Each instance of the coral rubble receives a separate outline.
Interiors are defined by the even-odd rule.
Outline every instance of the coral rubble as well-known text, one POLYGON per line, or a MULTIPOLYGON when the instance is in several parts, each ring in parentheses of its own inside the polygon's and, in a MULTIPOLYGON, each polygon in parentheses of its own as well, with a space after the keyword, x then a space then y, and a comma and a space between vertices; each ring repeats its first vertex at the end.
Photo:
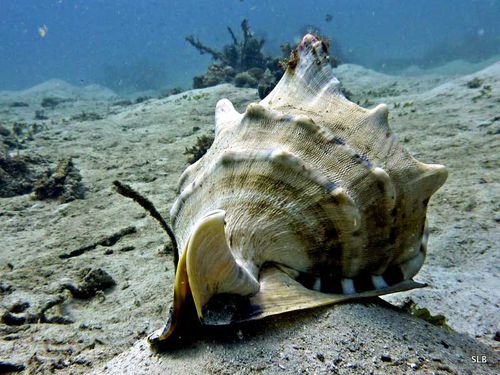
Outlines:
POLYGON ((49 171, 45 177, 36 182, 34 190, 36 198, 40 200, 58 198, 63 203, 71 201, 75 199, 83 199, 85 190, 83 185, 81 182, 81 177, 78 170, 74 165, 71 158, 60 160, 53 174, 49 171))
POLYGON ((251 32, 248 21, 244 19, 241 24, 243 39, 239 41, 232 29, 228 26, 228 31, 232 39, 232 44, 225 45, 221 51, 212 48, 205 45, 192 34, 185 39, 202 54, 207 54, 211 55, 214 61, 208 68, 206 74, 193 77, 193 88, 203 88, 213 86, 222 83, 233 83, 239 87, 245 87, 258 88, 261 98, 270 91, 281 77, 284 71, 282 67, 282 61, 287 59, 283 57, 274 58, 263 54, 262 50, 265 40, 257 37, 251 32))

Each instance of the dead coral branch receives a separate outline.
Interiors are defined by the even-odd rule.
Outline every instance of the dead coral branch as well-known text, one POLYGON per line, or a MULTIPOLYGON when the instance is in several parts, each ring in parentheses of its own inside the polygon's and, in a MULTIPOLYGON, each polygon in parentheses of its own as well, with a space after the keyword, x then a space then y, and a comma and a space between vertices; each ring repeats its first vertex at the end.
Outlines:
POLYGON ((227 63, 225 55, 223 53, 216 50, 201 43, 198 38, 196 38, 192 35, 185 37, 186 40, 202 54, 208 53, 212 56, 214 60, 217 60, 222 62, 227 63))

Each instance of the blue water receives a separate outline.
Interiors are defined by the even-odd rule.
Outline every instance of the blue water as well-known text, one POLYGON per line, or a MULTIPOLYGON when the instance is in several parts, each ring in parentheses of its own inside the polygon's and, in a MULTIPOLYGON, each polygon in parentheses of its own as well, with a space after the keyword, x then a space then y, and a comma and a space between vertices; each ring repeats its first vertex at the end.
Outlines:
POLYGON ((380 70, 415 64, 425 66, 460 58, 472 61, 482 59, 500 53, 500 0, 422 0, 418 1, 372 0, 301 1, 297 0, 216 0, 212 1, 194 0, 175 1, 163 0, 0 0, 0 90, 26 88, 52 78, 59 78, 75 84, 107 83, 105 66, 120 70, 131 76, 142 74, 141 70, 149 71, 154 88, 178 86, 190 87, 193 75, 204 72, 210 60, 210 56, 200 54, 184 40, 185 36, 194 34, 207 44, 220 48, 231 41, 227 29, 228 25, 237 33, 242 19, 247 18, 253 31, 266 39, 265 52, 278 55, 280 43, 296 41, 305 25, 311 24, 320 29, 323 35, 336 38, 342 47, 347 60, 380 70), (43 39, 39 33, 39 28, 46 24, 47 32, 43 39), (330 22, 325 21, 326 14, 333 16, 330 22))

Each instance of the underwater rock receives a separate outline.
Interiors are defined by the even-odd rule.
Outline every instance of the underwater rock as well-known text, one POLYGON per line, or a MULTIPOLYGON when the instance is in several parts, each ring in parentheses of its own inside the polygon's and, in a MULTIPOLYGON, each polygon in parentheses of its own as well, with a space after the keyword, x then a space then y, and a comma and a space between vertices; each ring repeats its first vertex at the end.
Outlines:
POLYGON ((3 313, 0 317, 0 321, 4 324, 10 326, 21 326, 27 324, 37 324, 41 323, 52 324, 71 324, 73 321, 61 315, 52 313, 48 316, 51 309, 64 303, 66 299, 63 295, 57 295, 36 308, 34 311, 27 310, 30 306, 29 302, 25 302, 15 310, 11 308, 3 313))
POLYGON ((265 98, 274 88, 279 80, 280 76, 281 78, 281 73, 278 77, 277 75, 272 73, 271 69, 266 69, 263 75, 259 81, 257 87, 260 100, 261 99, 265 98))
POLYGON ((93 297, 100 291, 106 290, 116 285, 114 280, 107 272, 100 268, 93 269, 89 268, 86 268, 80 271, 80 280, 77 286, 76 286, 71 283, 65 283, 61 285, 61 289, 66 289, 70 291, 74 298, 81 299, 88 299, 93 297))
POLYGON ((35 182, 42 177, 48 160, 38 156, 11 156, 0 152, 0 197, 11 197, 19 195, 31 193, 35 185, 35 182))
POLYGON ((5 153, 9 150, 16 149, 22 149, 26 148, 27 142, 33 141, 36 134, 46 129, 46 126, 42 124, 36 123, 29 124, 24 122, 16 122, 12 123, 12 130, 10 130, 4 126, 0 126, 0 153, 5 153))
POLYGON ((92 112, 80 112, 82 113, 71 116, 70 120, 82 122, 89 121, 93 121, 102 120, 103 118, 102 116, 96 113, 92 112))
POLYGON ((53 110, 57 106, 62 103, 69 102, 67 101, 72 101, 75 99, 67 99, 55 97, 46 97, 42 99, 41 103, 41 107, 53 110))
POLYGON ((326 42, 308 33, 293 52, 285 74, 271 93, 258 103, 249 104, 244 114, 238 113, 228 99, 217 102, 215 117, 215 140, 204 156, 185 170, 179 181, 179 194, 170 211, 178 257, 171 317, 165 328, 149 337, 152 344, 161 344, 176 338, 175 331, 189 315, 208 325, 223 325, 365 297, 372 297, 426 286, 412 280, 423 265, 427 250, 428 230, 426 215, 429 199, 447 179, 445 166, 418 162, 402 147, 388 125, 388 108, 383 103, 372 109, 364 109, 346 99, 341 92, 339 81, 333 76, 326 42))
POLYGON ((24 312, 29 306, 30 308, 30 303, 26 301, 16 301, 8 307, 8 311, 12 313, 19 313, 24 312))
POLYGON ((37 120, 48 120, 49 118, 50 117, 46 116, 44 111, 42 110, 36 110, 34 115, 34 119, 37 120))
POLYGON ((239 73, 235 76, 234 81, 235 86, 239 87, 256 88, 258 84, 258 80, 250 74, 247 72, 242 72, 240 73, 239 73))
POLYGON ((15 290, 13 286, 11 285, 4 284, 4 282, 2 281, 0 281, 0 295, 9 294, 10 294, 15 290))
POLYGON ((58 198, 63 203, 71 201, 75 199, 83 199, 84 195, 85 189, 81 181, 82 179, 78 169, 74 165, 71 158, 60 160, 53 173, 49 170, 45 177, 40 179, 36 182, 34 190, 35 198, 41 200, 58 198))
POLYGON ((0 373, 3 374, 11 373, 16 372, 20 372, 25 370, 25 365, 21 364, 4 361, 0 361, 0 373))
POLYGON ((10 109, 11 108, 18 108, 29 107, 29 104, 25 102, 19 101, 15 101, 9 104, 10 109))
POLYGON ((219 64, 211 64, 208 68, 207 72, 203 75, 199 76, 195 76, 193 79, 193 88, 204 88, 214 86, 223 83, 231 82, 235 75, 235 71, 232 67, 219 64))
POLYGON ((205 45, 193 36, 186 37, 186 40, 203 54, 207 53, 211 55, 216 62, 208 66, 208 71, 204 74, 193 78, 193 88, 203 88, 212 86, 223 83, 233 83, 239 87, 246 87, 257 88, 260 83, 267 87, 271 84, 269 75, 264 83, 263 78, 265 70, 268 69, 274 73, 271 75, 278 78, 273 80, 275 85, 284 71, 279 64, 278 59, 263 55, 262 48, 266 40, 255 37, 251 31, 247 20, 243 20, 241 26, 243 37, 241 41, 237 38, 231 28, 227 27, 233 43, 223 47, 221 52, 205 45))
POLYGON ((1 125, 0 126, 0 154, 2 155, 6 154, 9 149, 10 148, 15 146, 16 144, 15 138, 11 135, 11 133, 9 129, 1 125))
POLYGON ((484 81, 481 79, 477 77, 474 77, 474 78, 466 83, 466 85, 467 87, 472 89, 479 88, 481 87, 484 81))

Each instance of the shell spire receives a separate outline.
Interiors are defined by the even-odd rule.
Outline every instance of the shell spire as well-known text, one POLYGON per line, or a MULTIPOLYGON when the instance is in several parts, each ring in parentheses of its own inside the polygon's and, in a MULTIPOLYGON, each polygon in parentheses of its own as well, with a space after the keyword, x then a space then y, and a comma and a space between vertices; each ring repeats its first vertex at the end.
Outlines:
POLYGON ((430 196, 446 181, 446 167, 421 163, 411 156, 398 141, 389 127, 387 105, 381 104, 372 109, 363 108, 345 98, 329 64, 327 43, 308 33, 293 52, 284 76, 268 96, 258 103, 250 104, 242 115, 237 112, 228 99, 217 102, 215 118, 216 126, 214 143, 205 155, 182 173, 179 185, 180 193, 171 210, 172 223, 179 249, 179 264, 177 268, 171 319, 164 329, 150 338, 153 343, 169 341, 188 308, 202 324, 226 324, 358 298, 376 296, 425 286, 412 280, 423 264, 427 250, 428 229, 426 213, 430 196))
POLYGON ((330 64, 327 41, 326 42, 311 34, 306 34, 292 54, 287 69, 283 77, 277 85, 266 98, 261 101, 261 104, 276 108, 290 102, 299 103, 309 107, 314 107, 320 105, 322 101, 322 97, 329 97, 336 96, 345 100, 340 89, 340 83, 333 73, 330 64))

